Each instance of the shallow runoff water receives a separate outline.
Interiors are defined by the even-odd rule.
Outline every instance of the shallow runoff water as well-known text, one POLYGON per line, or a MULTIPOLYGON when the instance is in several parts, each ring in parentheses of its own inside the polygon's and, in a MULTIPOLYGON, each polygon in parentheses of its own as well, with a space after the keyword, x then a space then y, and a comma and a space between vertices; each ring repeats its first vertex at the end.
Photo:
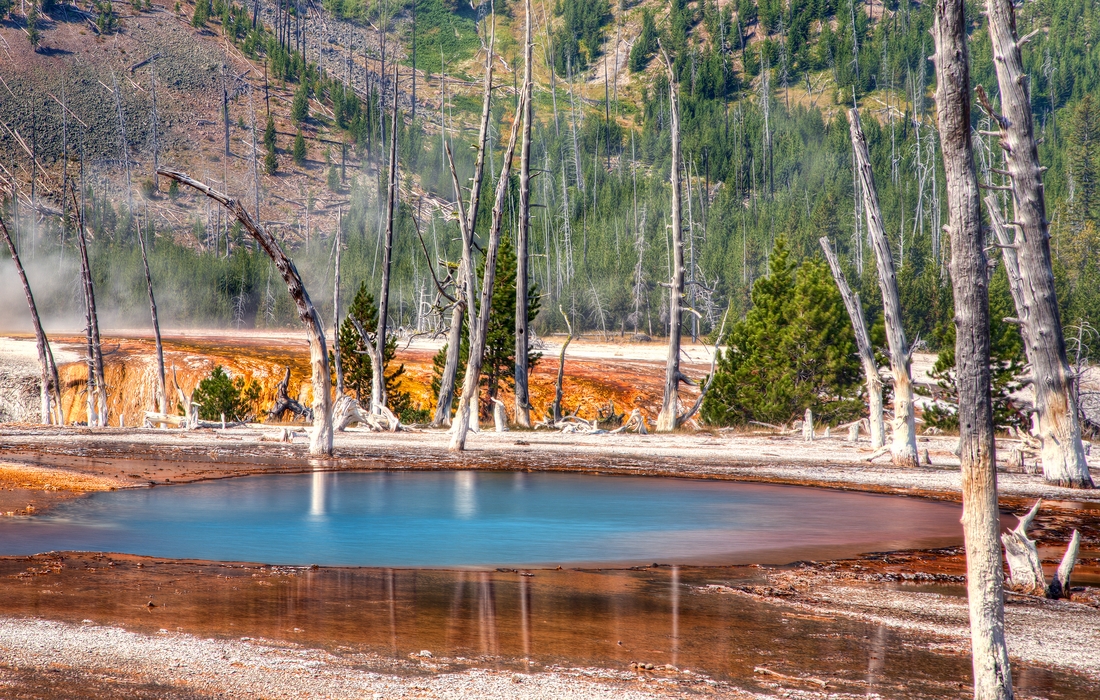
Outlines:
POLYGON ((683 479, 548 473, 449 471, 388 472, 384 471, 266 475, 96 494, 58 506, 46 515, 0 523, 0 555, 24 555, 47 551, 104 551, 174 558, 298 565, 455 568, 581 566, 624 566, 642 564, 780 564, 802 559, 828 559, 852 556, 865 552, 952 545, 961 542, 960 506, 917 499, 799 487, 683 479))

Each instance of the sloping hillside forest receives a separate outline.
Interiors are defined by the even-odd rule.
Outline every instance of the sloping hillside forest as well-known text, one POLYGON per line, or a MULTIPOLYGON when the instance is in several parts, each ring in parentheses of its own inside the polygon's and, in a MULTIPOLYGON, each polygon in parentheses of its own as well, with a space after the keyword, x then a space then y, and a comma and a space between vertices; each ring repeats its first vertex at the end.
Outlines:
MULTIPOLYGON (((942 173, 932 99, 931 3, 801 0, 671 1, 554 0, 536 3, 535 117, 531 276, 540 297, 537 333, 564 331, 563 309, 575 329, 589 333, 658 337, 666 333, 670 260, 670 103, 663 49, 680 86, 688 298, 687 332, 712 337, 728 307, 730 324, 750 312, 752 285, 769 271, 772 252, 781 240, 792 266, 821 258, 818 237, 831 239, 872 320, 880 313, 874 266, 854 183, 846 107, 859 105, 897 268, 907 333, 936 349, 948 341, 951 307, 942 173)), ((450 0, 325 0, 323 10, 285 2, 247 7, 223 0, 200 0, 171 11, 201 31, 214 49, 228 44, 295 99, 276 130, 265 92, 235 93, 222 109, 257 172, 232 194, 263 205, 261 218, 291 252, 324 318, 331 318, 333 233, 342 231, 345 298, 362 283, 378 288, 394 66, 397 61, 399 208, 395 233, 390 325, 423 330, 445 328, 436 287, 460 257, 441 123, 463 183, 472 173, 485 50, 495 25, 495 85, 485 191, 492 192, 517 102, 522 59, 522 3, 504 0, 476 5, 450 0), (317 21, 372 40, 321 49, 307 33, 317 21), (270 215, 271 190, 293 172, 301 198, 270 215), (348 81, 354 45, 384 67, 348 81), (329 198, 325 211, 313 211, 315 198, 329 198), (294 167, 308 160, 316 165, 308 174, 294 167)), ((145 236, 164 326, 282 327, 296 324, 294 308, 267 258, 226 218, 153 175, 154 148, 186 143, 187 135, 160 123, 148 91, 129 90, 130 74, 114 76, 117 100, 87 95, 113 78, 73 66, 64 74, 32 74, 9 69, 0 97, 2 177, 23 193, 17 201, 9 184, 3 201, 47 319, 82 317, 72 197, 46 191, 45 178, 75 182, 92 237, 88 246, 103 315, 114 324, 144 325, 148 309, 138 236, 145 236), (149 201, 190 207, 186 218, 151 215, 149 201), (59 106, 67 93, 71 117, 59 106)), ((1018 8, 1019 34, 1030 36, 1024 54, 1040 136, 1060 305, 1067 332, 1100 325, 1099 237, 1100 9, 1093 0, 1034 0, 1018 8)), ((0 15, 39 51, 49 51, 51 31, 73 10, 99 26, 96 40, 127 32, 128 20, 107 2, 81 6, 0 0, 0 15)), ((979 6, 971 5, 973 77, 997 102, 991 50, 979 6)), ((983 183, 1002 185, 1001 156, 986 117, 975 108, 976 147, 983 183)), ((158 79, 170 86, 218 82, 211 67, 159 60, 158 79)), ((503 229, 514 236, 519 182, 512 182, 503 229)), ((993 272, 994 308, 1012 309, 1006 287, 993 272)), ((221 166, 212 161, 190 174, 222 183, 221 166)), ((476 233, 486 235, 492 197, 483 195, 476 233)), ((166 11, 136 2, 134 13, 166 11)))

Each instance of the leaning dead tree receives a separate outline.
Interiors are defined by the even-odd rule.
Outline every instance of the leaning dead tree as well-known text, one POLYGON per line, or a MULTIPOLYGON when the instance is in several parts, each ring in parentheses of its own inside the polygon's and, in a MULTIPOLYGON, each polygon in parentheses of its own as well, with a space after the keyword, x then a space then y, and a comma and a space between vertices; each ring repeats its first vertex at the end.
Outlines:
POLYGON ((879 283, 884 305, 884 315, 894 386, 894 413, 891 450, 893 463, 897 466, 915 467, 919 466, 916 438, 913 389, 910 370, 911 356, 902 324, 902 319, 893 258, 884 228, 867 145, 860 123, 858 110, 849 109, 851 137, 867 224, 875 255, 879 283))
POLYGON ((456 199, 455 216, 459 224, 461 240, 461 261, 455 276, 455 299, 448 336, 448 351, 444 368, 441 378, 436 410, 432 425, 436 427, 449 426, 451 422, 451 409, 454 399, 457 371, 459 363, 463 315, 467 316, 470 328, 474 326, 475 271, 472 259, 472 236, 475 228, 482 187, 485 157, 490 115, 495 35, 495 14, 486 55, 483 91, 483 102, 475 163, 470 192, 469 208, 463 212, 462 193, 449 144, 446 149, 456 199))
POLYGON ((1001 535, 1010 571, 1010 584, 1015 591, 1028 594, 1039 595, 1054 599, 1070 597, 1070 580, 1078 556, 1080 544, 1080 536, 1078 531, 1074 530, 1066 551, 1051 581, 1047 583, 1035 542, 1027 537, 1027 530, 1038 512, 1042 501, 1038 500, 1028 513, 1021 517, 1016 528, 1001 535))
POLYGON ((885 445, 885 434, 883 414, 882 381, 880 376, 859 295, 851 290, 827 237, 821 237, 819 240, 844 303, 853 328, 864 373, 866 390, 868 395, 870 432, 872 447, 877 450, 885 445))
POLYGON ((449 449, 453 451, 463 451, 471 420, 477 420, 477 396, 488 330, 492 296, 495 279, 497 256, 499 249, 505 201, 521 118, 521 114, 526 104, 526 98, 521 95, 512 124, 508 145, 504 155, 499 179, 497 183, 488 243, 486 248, 484 270, 477 321, 470 331, 470 349, 458 411, 452 427, 452 437, 449 449))
POLYGON ((1034 131, 1027 75, 1023 70, 1019 40, 1016 33, 1014 10, 1011 0, 985 0, 1003 114, 997 114, 983 92, 978 93, 987 111, 999 127, 1000 143, 1005 152, 1005 165, 1011 184, 1015 220, 1010 223, 1017 231, 1011 248, 1018 258, 1022 297, 1017 304, 1017 314, 1032 374, 1044 476, 1047 481, 1074 488, 1093 488, 1083 450, 1073 376, 1068 360, 1056 297, 1051 261, 1042 174, 1034 131))
POLYGON ((964 0, 936 0, 932 33, 935 41, 936 96, 937 116, 946 183, 956 335, 955 361, 960 437, 959 449, 963 505, 962 521, 966 554, 968 593, 975 699, 1008 700, 1013 696, 1008 652, 1004 632, 1004 592, 1003 565, 998 538, 1000 523, 997 495, 995 437, 991 394, 988 268, 984 247, 979 188, 971 141, 971 109, 965 7, 964 0))
POLYGON ((60 426, 64 424, 58 374, 48 340, 42 326, 30 286, 16 248, 5 223, 0 216, 0 231, 4 238, 23 287, 36 337, 37 352, 41 370, 40 396, 41 400, 41 423, 46 424, 56 421, 60 426))
POLYGON ((572 326, 568 316, 559 304, 559 310, 563 317, 567 326, 568 331, 568 335, 561 348, 559 358, 559 365, 555 385, 555 395, 551 407, 550 418, 554 424, 561 422, 563 418, 562 408, 564 372, 566 351, 574 336, 572 326))
POLYGON ((311 411, 289 395, 289 386, 291 375, 291 368, 286 365, 284 378, 277 384, 275 405, 268 411, 267 419, 272 421, 281 420, 287 412, 304 419, 312 418, 311 411))
POLYGON ((671 118, 671 143, 672 153, 670 175, 672 193, 671 206, 672 254, 673 272, 669 287, 669 346, 662 406, 655 426, 658 432, 674 431, 680 424, 678 388, 681 382, 689 382, 680 370, 680 364, 684 285, 684 255, 682 235, 682 212, 680 174, 681 160, 679 114, 679 89, 670 59, 662 47, 661 51, 668 76, 671 118))
POLYGON ((525 104, 523 112, 523 132, 521 150, 519 192, 520 196, 519 221, 516 238, 516 263, 517 267, 516 284, 514 402, 515 423, 524 428, 531 427, 528 378, 529 370, 529 336, 528 295, 529 291, 528 238, 530 226, 530 171, 532 116, 532 5, 531 0, 525 0, 525 11, 524 80, 522 98, 525 104))
POLYGON ((157 359, 157 367, 158 391, 157 404, 159 412, 163 414, 167 414, 167 399, 166 380, 163 349, 156 302, 154 294, 143 233, 139 233, 138 237, 140 246, 151 312, 157 359))
POLYGON ((290 296, 297 308, 299 317, 305 326, 309 342, 313 393, 313 416, 314 428, 310 438, 310 453, 314 455, 333 456, 333 435, 331 409, 331 385, 326 343, 320 316, 312 303, 294 263, 284 252, 274 237, 252 218, 240 201, 225 194, 214 190, 207 185, 179 172, 161 168, 158 172, 162 175, 194 189, 224 206, 243 226, 269 256, 284 279, 290 296))

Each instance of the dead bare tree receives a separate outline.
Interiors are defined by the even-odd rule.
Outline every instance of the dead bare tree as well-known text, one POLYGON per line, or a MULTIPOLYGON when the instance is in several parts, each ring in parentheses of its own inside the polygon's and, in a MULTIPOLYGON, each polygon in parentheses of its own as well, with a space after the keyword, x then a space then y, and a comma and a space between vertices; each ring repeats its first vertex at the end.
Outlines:
POLYGON ((158 383, 157 388, 158 392, 157 403, 158 409, 161 414, 167 414, 167 402, 166 379, 162 340, 160 331, 157 307, 155 299, 144 238, 144 232, 139 232, 138 236, 150 305, 157 359, 157 375, 158 383))
POLYGON ((452 428, 452 437, 449 450, 463 451, 472 416, 476 419, 476 402, 488 328, 492 297, 504 210, 504 205, 521 118, 522 110, 526 105, 526 99, 521 96, 513 119, 509 141, 505 152, 497 185, 488 242, 485 253, 485 261, 477 323, 471 330, 470 351, 464 378, 463 391, 452 428))
POLYGON ((472 237, 476 221, 483 179, 484 165, 490 115, 495 37, 495 14, 487 48, 483 89, 483 102, 477 146, 477 153, 471 185, 469 206, 464 214, 460 186, 449 145, 446 149, 456 200, 455 215, 460 227, 462 258, 455 277, 456 302, 452 309, 451 323, 448 335, 448 352, 445 365, 441 378, 436 410, 432 425, 438 427, 451 425, 451 407, 453 403, 459 359, 463 314, 467 316, 471 329, 474 324, 475 272, 472 259, 472 237))
POLYGON ((1017 527, 1001 535, 1009 565, 1011 587, 1017 592, 1034 595, 1041 595, 1051 599, 1068 598, 1070 594, 1070 580, 1078 557, 1080 545, 1080 533, 1074 530, 1067 548, 1052 580, 1047 583, 1035 542, 1027 536, 1027 530, 1037 514, 1042 502, 1040 499, 1024 516, 1020 517, 1017 527))
POLYGON ((819 241, 829 265, 851 321, 865 377, 865 384, 868 396, 870 432, 872 447, 877 450, 885 445, 885 433, 883 415, 882 382, 859 296, 850 289, 828 238, 822 237, 819 241))
POLYGON ((894 413, 891 452, 895 466, 919 467, 915 427, 914 398, 910 367, 911 357, 903 327, 893 258, 884 228, 866 141, 860 124, 858 110, 849 110, 851 138, 855 155, 867 225, 875 255, 879 283, 884 305, 884 317, 894 385, 894 413))
POLYGON ((527 429, 531 427, 528 380, 529 366, 528 358, 529 348, 528 289, 529 284, 528 241, 530 226, 530 171, 532 116, 532 69, 533 53, 532 30, 532 0, 525 0, 525 11, 524 80, 522 98, 525 105, 523 112, 523 132, 520 163, 520 198, 519 221, 516 239, 516 287, 514 409, 516 424, 527 429))
POLYGON ((242 225, 268 255, 283 277, 290 296, 297 308, 299 317, 305 326, 309 342, 312 377, 313 401, 313 429, 310 439, 310 454, 331 457, 333 453, 333 434, 331 408, 331 386, 325 338, 320 316, 312 303, 294 263, 283 251, 276 239, 254 220, 239 200, 217 191, 183 173, 162 168, 158 173, 196 190, 225 207, 242 225))
POLYGON ((984 248, 979 189, 971 139, 971 108, 965 6, 964 0, 936 0, 932 32, 935 42, 936 96, 938 125, 945 172, 951 257, 951 266, 956 328, 956 379, 960 436, 959 451, 962 482, 963 516, 975 699, 1008 700, 1013 697, 1010 663, 1004 632, 1004 592, 1003 565, 998 538, 1000 526, 996 479, 996 451, 991 392, 990 359, 990 324, 988 294, 988 268, 984 248))
POLYGON ((87 392, 88 415, 87 420, 88 425, 104 427, 108 425, 107 400, 99 326, 87 247, 85 225, 83 211, 76 199, 72 184, 70 182, 70 194, 73 200, 78 220, 78 245, 81 257, 82 284, 85 300, 88 375, 87 392))
POLYGON ((334 246, 335 252, 333 295, 334 299, 333 320, 333 356, 336 387, 336 400, 344 396, 344 380, 340 344, 340 299, 341 245, 341 224, 337 225, 334 246))
POLYGON ((63 425, 62 406, 59 380, 47 337, 43 329, 30 286, 16 248, 4 220, 0 216, 0 231, 3 235, 13 262, 22 284, 35 333, 37 350, 41 371, 41 384, 40 388, 41 408, 40 420, 44 424, 49 424, 56 419, 57 423, 63 425))
MULTIPOLYGON (((382 276, 379 298, 379 316, 372 349, 374 354, 374 364, 375 370, 372 374, 372 384, 370 413, 375 414, 382 413, 387 401, 385 389, 384 360, 388 314, 395 209, 397 205, 397 139, 398 105, 397 85, 399 64, 394 62, 394 91, 391 118, 390 151, 389 155, 385 239, 384 237, 382 276)), ((372 342, 364 336, 365 342, 372 342)))
POLYGON ((672 219, 672 276, 669 287, 669 345, 662 407, 657 419, 656 428, 658 432, 674 431, 680 424, 678 392, 679 383, 689 381, 680 371, 681 337, 682 331, 682 310, 684 290, 684 256, 682 234, 682 214, 680 176, 679 89, 669 57, 662 46, 661 51, 668 77, 671 117, 671 133, 672 155, 670 173, 672 193, 671 215, 672 219))
POLYGON ((996 114, 983 91, 978 94, 984 106, 999 128, 1000 143, 1005 152, 1005 168, 1011 181, 1015 218, 1010 224, 1017 230, 1012 245, 1018 259, 1023 305, 1016 308, 1032 374, 1044 476, 1047 481, 1074 488, 1090 488, 1094 486, 1084 454, 1075 395, 1058 308, 1051 262, 1043 183, 1034 130, 1027 76, 1023 69, 1013 7, 1011 0, 986 0, 986 9, 1003 114, 996 114))
POLYGON ((563 419, 562 409, 564 369, 566 351, 574 336, 572 325, 570 322, 569 317, 559 305, 559 310, 563 317, 568 329, 568 335, 560 350, 559 365, 555 385, 555 396, 551 408, 551 419, 554 424, 558 423, 563 419))

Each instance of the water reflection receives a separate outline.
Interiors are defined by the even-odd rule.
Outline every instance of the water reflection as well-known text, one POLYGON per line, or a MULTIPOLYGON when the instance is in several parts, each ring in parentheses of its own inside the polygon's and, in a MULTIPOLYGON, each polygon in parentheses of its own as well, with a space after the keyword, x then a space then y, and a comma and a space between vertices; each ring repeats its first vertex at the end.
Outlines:
POLYGON ((477 513, 476 495, 475 491, 476 475, 473 471, 459 471, 454 473, 454 509, 457 516, 461 519, 472 519, 477 513))
POLYGON ((326 482, 329 476, 329 472, 320 471, 316 471, 312 473, 311 484, 311 490, 310 515, 316 517, 325 516, 325 494, 326 482))

